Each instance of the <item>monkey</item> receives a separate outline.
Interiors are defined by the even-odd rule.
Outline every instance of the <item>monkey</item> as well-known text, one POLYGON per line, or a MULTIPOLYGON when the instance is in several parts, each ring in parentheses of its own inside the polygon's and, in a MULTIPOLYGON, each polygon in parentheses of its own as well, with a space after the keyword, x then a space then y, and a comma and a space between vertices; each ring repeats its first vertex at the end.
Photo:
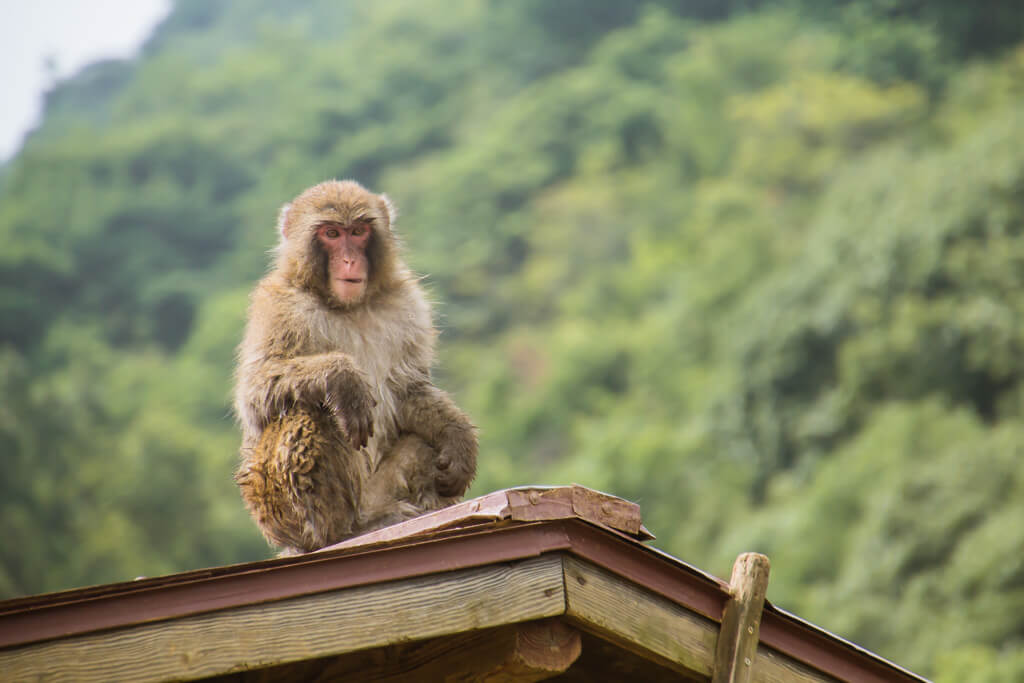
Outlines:
POLYGON ((245 504, 267 541, 286 555, 309 552, 363 533, 453 504, 462 497, 476 474, 478 431, 449 395, 433 384, 431 372, 437 335, 431 308, 419 281, 402 261, 400 241, 394 230, 395 208, 387 196, 372 193, 357 182, 332 180, 310 187, 281 209, 278 218, 279 239, 274 266, 250 294, 246 327, 237 354, 234 407, 243 434, 236 480, 245 504))

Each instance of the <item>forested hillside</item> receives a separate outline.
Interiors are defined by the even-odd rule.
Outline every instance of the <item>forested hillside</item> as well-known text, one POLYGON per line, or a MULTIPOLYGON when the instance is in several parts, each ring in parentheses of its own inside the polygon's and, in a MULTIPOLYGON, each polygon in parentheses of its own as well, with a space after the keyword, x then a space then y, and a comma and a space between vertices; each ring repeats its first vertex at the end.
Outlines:
POLYGON ((724 577, 739 551, 764 551, 773 561, 769 600, 938 681, 1024 681, 1024 14, 1016 2, 817 2, 389 0, 383 2, 180 0, 135 61, 96 63, 49 93, 44 121, 0 175, 0 522, 0 598, 268 557, 232 481, 239 437, 229 409, 234 347, 240 339, 248 291, 266 269, 277 208, 300 190, 327 177, 354 178, 396 200, 410 264, 427 277, 443 332, 437 377, 481 427, 481 471, 470 495, 524 483, 580 483, 638 501, 660 548, 724 577))

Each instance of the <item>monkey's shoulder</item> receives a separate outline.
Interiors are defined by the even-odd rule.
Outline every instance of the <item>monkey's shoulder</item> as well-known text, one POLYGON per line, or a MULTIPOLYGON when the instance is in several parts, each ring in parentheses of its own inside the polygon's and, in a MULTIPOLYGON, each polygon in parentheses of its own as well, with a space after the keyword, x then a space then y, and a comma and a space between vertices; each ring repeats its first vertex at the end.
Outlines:
POLYGON ((252 291, 250 295, 250 312, 257 310, 266 310, 285 309, 297 304, 308 306, 318 306, 318 300, 314 294, 293 284, 279 273, 275 271, 261 280, 252 291))
POLYGON ((269 277, 259 283, 250 296, 250 300, 247 329, 247 336, 253 336, 256 340, 277 338, 284 335, 294 338, 293 343, 302 343, 300 338, 309 327, 309 323, 323 307, 314 294, 288 285, 277 278, 269 277))

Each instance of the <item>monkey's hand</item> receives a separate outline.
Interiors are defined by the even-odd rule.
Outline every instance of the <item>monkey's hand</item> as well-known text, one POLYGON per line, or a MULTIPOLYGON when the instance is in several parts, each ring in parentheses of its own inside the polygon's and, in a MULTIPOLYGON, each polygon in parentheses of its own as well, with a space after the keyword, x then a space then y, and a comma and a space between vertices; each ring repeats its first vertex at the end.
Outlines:
POLYGON ((326 381, 324 404, 337 418, 352 447, 358 450, 366 446, 369 440, 374 435, 373 410, 377 403, 373 396, 369 385, 361 373, 350 368, 343 368, 329 374, 326 381))
POLYGON ((436 482, 437 493, 444 496, 462 496, 475 476, 478 445, 475 431, 470 425, 450 424, 442 430, 436 462, 437 473, 436 482))

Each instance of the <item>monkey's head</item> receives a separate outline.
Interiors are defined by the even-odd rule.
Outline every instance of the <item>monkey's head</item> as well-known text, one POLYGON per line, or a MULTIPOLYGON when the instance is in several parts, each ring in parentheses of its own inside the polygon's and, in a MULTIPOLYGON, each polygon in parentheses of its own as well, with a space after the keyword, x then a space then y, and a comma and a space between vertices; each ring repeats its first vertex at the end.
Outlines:
POLYGON ((328 305, 335 308, 351 308, 365 303, 390 290, 407 274, 399 259, 396 238, 392 231, 394 209, 386 196, 373 194, 356 182, 335 180, 321 183, 305 191, 281 209, 278 225, 281 235, 278 251, 278 269, 291 283, 315 293, 328 305))

